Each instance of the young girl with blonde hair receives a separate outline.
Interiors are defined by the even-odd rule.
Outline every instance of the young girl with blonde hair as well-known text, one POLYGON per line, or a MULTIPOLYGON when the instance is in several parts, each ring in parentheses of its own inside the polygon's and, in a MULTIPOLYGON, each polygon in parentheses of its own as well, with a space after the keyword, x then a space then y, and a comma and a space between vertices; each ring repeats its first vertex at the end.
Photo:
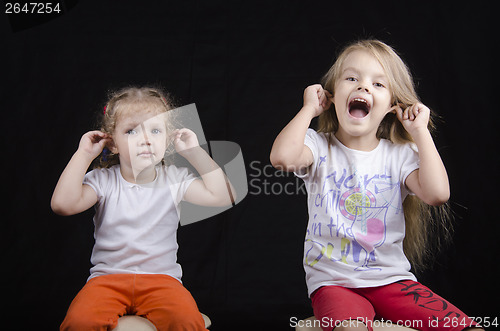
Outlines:
POLYGON ((272 164, 277 168, 292 171, 305 181, 308 193, 308 205, 309 219, 304 248, 304 265, 308 289, 316 318, 321 321, 324 330, 341 329, 373 329, 374 317, 405 325, 424 330, 439 328, 457 330, 476 326, 475 322, 454 306, 419 283, 410 271, 410 258, 416 268, 423 266, 428 246, 427 236, 433 225, 447 231, 449 224, 444 217, 433 223, 431 206, 444 205, 449 197, 449 185, 446 171, 432 139, 432 113, 417 97, 409 69, 391 47, 377 40, 363 40, 346 46, 324 78, 324 88, 318 84, 305 88, 303 107, 276 138, 270 156, 272 164), (308 128, 311 120, 319 115, 317 132, 308 128))
POLYGON ((71 215, 79 213, 95 205, 95 242, 91 259, 93 265, 88 281, 72 302, 60 330, 108 330, 116 327, 120 316, 127 315, 138 315, 147 318, 160 330, 205 330, 203 319, 191 294, 181 284, 182 271, 177 261, 177 248, 176 233, 179 221, 178 205, 181 200, 208 206, 231 205, 225 174, 199 145, 196 134, 187 128, 175 130, 172 125, 172 104, 160 90, 147 88, 126 88, 113 94, 105 107, 101 130, 87 132, 82 137, 78 148, 61 175, 54 191, 51 203, 52 209, 60 215, 71 215), (170 145, 197 170, 202 179, 197 178, 185 168, 163 164, 165 153, 170 145), (100 155, 100 167, 86 173, 91 162, 100 155))

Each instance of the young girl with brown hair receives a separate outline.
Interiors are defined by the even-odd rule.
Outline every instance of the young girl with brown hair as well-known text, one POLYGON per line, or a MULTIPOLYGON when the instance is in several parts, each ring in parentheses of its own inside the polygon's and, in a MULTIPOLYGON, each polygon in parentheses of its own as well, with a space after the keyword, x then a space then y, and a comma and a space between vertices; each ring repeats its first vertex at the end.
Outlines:
POLYGON ((416 267, 422 266, 426 255, 427 237, 433 225, 446 231, 449 226, 446 216, 431 224, 432 207, 445 204, 450 195, 447 173, 435 146, 430 132, 433 127, 431 110, 419 101, 408 68, 392 48, 378 40, 364 40, 352 44, 344 49, 324 78, 324 88, 319 84, 305 88, 303 108, 280 133, 274 143, 270 158, 274 167, 294 172, 305 181, 308 192, 309 219, 304 248, 304 265, 308 289, 316 318, 323 322, 323 330, 342 329, 372 329, 375 316, 405 326, 409 320, 415 328, 427 330, 437 327, 456 330, 477 326, 463 312, 419 283, 410 269, 409 257, 416 267), (308 128, 312 119, 319 116, 317 132, 308 128))
POLYGON ((62 215, 71 215, 82 212, 95 205, 95 242, 91 259, 93 266, 87 283, 74 299, 61 326, 61 330, 108 330, 116 327, 119 317, 125 315, 137 315, 147 318, 160 330, 205 330, 203 319, 191 294, 181 284, 182 271, 177 261, 177 246, 176 233, 179 221, 178 203, 182 200, 201 205, 212 206, 231 205, 231 199, 226 178, 222 170, 199 145, 196 134, 187 128, 175 130, 172 124, 172 104, 161 91, 153 88, 126 88, 113 94, 105 107, 101 130, 88 132, 82 136, 77 150, 62 173, 53 194, 51 205, 55 212, 62 215), (197 178, 186 169, 163 163, 165 153, 172 144, 177 153, 184 157, 197 170, 201 177, 197 178), (90 163, 100 155, 100 167, 86 173, 90 163))

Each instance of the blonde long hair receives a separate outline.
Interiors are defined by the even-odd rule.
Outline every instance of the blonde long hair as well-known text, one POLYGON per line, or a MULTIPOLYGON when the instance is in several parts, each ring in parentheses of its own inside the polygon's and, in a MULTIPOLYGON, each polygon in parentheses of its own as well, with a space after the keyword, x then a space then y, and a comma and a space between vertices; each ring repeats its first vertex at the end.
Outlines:
MULTIPOLYGON (((452 227, 448 203, 439 207, 431 207, 414 195, 408 195, 403 203, 403 207, 406 226, 406 234, 403 244, 404 252, 412 264, 414 270, 419 271, 425 269, 427 259, 440 248, 442 243, 451 239, 452 227)), ((349 45, 344 48, 333 65, 323 77, 323 87, 334 95, 337 82, 339 81, 343 64, 348 55, 355 51, 364 51, 375 57, 383 68, 389 81, 388 87, 392 94, 391 105, 400 105, 403 109, 420 101, 416 93, 410 70, 393 48, 378 40, 360 40, 349 45)), ((377 132, 377 139, 383 138, 399 144, 413 142, 411 135, 406 131, 394 113, 388 113, 382 121, 377 132)), ((333 104, 330 109, 322 113, 318 120, 318 132, 334 133, 339 129, 339 124, 333 104)), ((434 133, 436 116, 432 110, 428 127, 430 131, 434 133)))
MULTIPOLYGON (((136 113, 150 113, 155 115, 164 114, 167 131, 174 131, 174 119, 172 113, 168 111, 174 108, 173 103, 168 94, 164 93, 159 88, 145 87, 127 87, 111 93, 108 101, 104 107, 103 114, 100 123, 100 131, 113 136, 117 121, 121 118, 128 115, 136 113)), ((110 152, 109 145, 103 151, 97 161, 95 167, 100 168, 107 168, 119 163, 119 156, 110 152)))

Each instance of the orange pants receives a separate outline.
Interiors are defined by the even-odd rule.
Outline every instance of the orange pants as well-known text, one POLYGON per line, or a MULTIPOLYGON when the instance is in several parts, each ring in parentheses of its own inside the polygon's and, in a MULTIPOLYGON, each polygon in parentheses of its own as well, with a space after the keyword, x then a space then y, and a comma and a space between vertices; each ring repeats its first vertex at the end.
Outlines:
POLYGON ((190 292, 177 280, 167 275, 149 274, 111 274, 97 277, 90 279, 73 300, 59 330, 111 330, 117 326, 118 318, 124 315, 136 315, 144 317, 151 321, 159 331, 174 330, 205 330, 204 321, 190 292))

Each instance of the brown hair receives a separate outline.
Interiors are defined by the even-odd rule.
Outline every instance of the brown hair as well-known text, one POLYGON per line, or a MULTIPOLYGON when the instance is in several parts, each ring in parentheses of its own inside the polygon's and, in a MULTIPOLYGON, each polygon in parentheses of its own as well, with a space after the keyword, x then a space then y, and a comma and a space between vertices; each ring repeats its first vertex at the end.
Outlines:
MULTIPOLYGON (((167 94, 156 88, 146 87, 127 87, 111 93, 104 109, 103 115, 100 122, 100 131, 108 134, 112 136, 115 130, 117 121, 121 118, 131 114, 143 113, 160 114, 165 113, 165 121, 168 132, 174 129, 173 124, 174 120, 172 114, 173 113, 168 111, 174 108, 172 100, 167 94)), ((119 163, 119 159, 117 154, 112 154, 107 146, 103 151, 97 161, 96 167, 103 168, 107 168, 119 163)))
MULTIPOLYGON (((443 237, 447 242, 451 237, 452 226, 448 203, 438 207, 431 207, 414 195, 408 195, 403 203, 406 227, 406 233, 403 245, 405 253, 412 264, 414 269, 419 270, 425 269, 425 262, 440 245, 443 237)), ((361 40, 348 45, 343 49, 333 65, 323 77, 323 87, 334 95, 337 82, 340 78, 342 67, 348 55, 355 51, 364 51, 375 57, 383 68, 389 81, 388 87, 392 94, 391 105, 399 105, 403 109, 420 101, 417 95, 410 70, 393 48, 378 40, 361 40)), ((385 138, 395 143, 406 143, 413 142, 412 137, 405 129, 394 113, 388 113, 381 122, 377 132, 377 139, 385 138)), ((333 104, 332 107, 320 115, 318 121, 318 132, 335 133, 340 126, 333 104)), ((435 130, 435 120, 436 116, 432 110, 428 126, 431 133, 435 130)))

